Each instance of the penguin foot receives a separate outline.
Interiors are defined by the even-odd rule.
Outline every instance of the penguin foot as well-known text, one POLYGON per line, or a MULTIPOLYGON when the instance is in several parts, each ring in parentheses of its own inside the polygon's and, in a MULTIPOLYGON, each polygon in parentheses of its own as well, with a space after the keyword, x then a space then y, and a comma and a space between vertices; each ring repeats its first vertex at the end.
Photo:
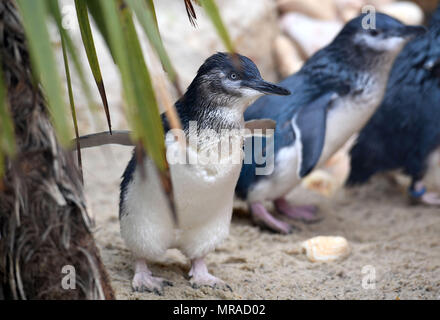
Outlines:
POLYGON ((426 205, 433 206, 440 206, 440 194, 432 192, 427 192, 427 190, 422 181, 417 181, 412 184, 409 189, 409 194, 413 204, 421 203, 426 205))
POLYGON ((190 281, 192 288, 197 289, 201 288, 202 287, 210 287, 214 289, 220 289, 218 290, 228 291, 232 292, 232 288, 222 280, 208 273, 208 274, 202 276, 192 277, 190 281))
POLYGON ((426 193, 420 198, 421 202, 427 205, 434 206, 440 206, 440 195, 436 193, 426 193))
POLYGON ((216 289, 227 291, 232 291, 231 287, 222 280, 214 276, 209 273, 207 267, 202 258, 192 260, 192 266, 189 275, 191 277, 190 282, 191 286, 196 289, 203 287, 210 287, 216 289))
POLYGON ((253 220, 256 224, 262 227, 278 233, 285 234, 291 234, 293 227, 287 223, 277 219, 273 215, 267 211, 263 204, 259 203, 252 203, 250 206, 253 220))
POLYGON ((307 223, 313 223, 321 220, 317 213, 318 210, 316 206, 311 205, 303 206, 293 206, 288 203, 283 197, 274 201, 274 205, 278 212, 292 219, 301 220, 307 223))
POLYGON ((167 286, 173 286, 173 283, 162 278, 152 276, 152 274, 143 260, 137 260, 135 266, 135 274, 132 281, 132 287, 134 291, 141 292, 149 292, 154 293, 157 295, 163 295, 164 287, 167 286))
POLYGON ((173 286, 173 283, 162 278, 154 277, 150 274, 145 272, 140 272, 135 274, 132 283, 132 287, 134 291, 141 292, 148 292, 153 293, 157 295, 163 295, 164 287, 167 286, 173 286))

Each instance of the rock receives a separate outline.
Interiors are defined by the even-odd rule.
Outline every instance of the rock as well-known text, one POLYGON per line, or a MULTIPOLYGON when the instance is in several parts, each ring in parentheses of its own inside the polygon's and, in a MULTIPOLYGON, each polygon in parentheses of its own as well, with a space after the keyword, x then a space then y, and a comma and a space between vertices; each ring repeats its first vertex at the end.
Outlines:
POLYGON ((389 4, 395 2, 395 0, 363 0, 365 1, 365 5, 371 5, 377 8, 381 6, 389 4))
POLYGON ((424 14, 421 8, 416 4, 412 2, 405 1, 398 2, 392 3, 378 7, 378 11, 385 13, 401 21, 406 24, 411 25, 421 25, 424 21, 424 14))
POLYGON ((299 53, 297 49, 292 42, 288 37, 283 35, 278 35, 274 42, 274 47, 275 57, 279 73, 283 79, 298 71, 302 66, 304 62, 299 53))
POLYGON ((336 191, 339 187, 335 179, 331 174, 326 171, 321 169, 317 169, 310 174, 302 180, 302 186, 307 189, 318 193, 326 197, 331 197, 336 191))
POLYGON ((324 20, 335 20, 337 17, 337 13, 335 5, 333 0, 277 0, 277 5, 281 13, 287 13, 292 11, 297 12, 304 14, 313 18, 324 20))
POLYGON ((434 12, 439 4, 438 0, 414 0, 414 2, 418 4, 427 15, 428 13, 428 15, 434 12))
POLYGON ((303 55, 308 58, 318 50, 329 44, 343 27, 343 23, 336 21, 323 21, 311 18, 299 13, 288 13, 281 18, 280 24, 281 28, 298 46, 300 48, 303 55))
POLYGON ((323 167, 314 171, 302 180, 302 186, 307 189, 314 191, 326 197, 332 197, 337 191, 343 187, 345 182, 348 177, 350 170, 350 158, 348 153, 344 150, 340 150, 331 157, 323 167))
POLYGON ((347 257, 350 252, 350 247, 346 239, 342 237, 324 236, 318 236, 305 241, 301 245, 302 249, 306 254, 308 259, 312 262, 329 262, 339 260, 347 257))
POLYGON ((343 187, 350 171, 350 160, 349 151, 356 140, 357 135, 353 135, 344 145, 341 149, 334 154, 321 168, 315 170, 302 181, 302 186, 307 189, 317 192, 322 195, 329 197, 333 196, 336 192, 343 187))
POLYGON ((338 13, 338 15, 342 21, 347 22, 360 14, 363 6, 365 5, 365 1, 363 0, 335 0, 335 5, 337 9, 338 13))
MULTIPOLYGON (((192 27, 188 20, 183 1, 169 0, 155 1, 160 31, 166 48, 174 65, 179 73, 183 87, 187 87, 194 77, 198 69, 205 59, 217 51, 226 51, 211 22, 207 17, 202 8, 194 5, 197 15, 197 28, 192 27)), ((279 28, 277 22, 277 13, 274 1, 270 0, 245 0, 239 1, 231 0, 216 1, 222 18, 239 53, 247 56, 255 62, 265 79, 272 81, 278 80, 272 48, 273 41, 279 33, 279 28)))

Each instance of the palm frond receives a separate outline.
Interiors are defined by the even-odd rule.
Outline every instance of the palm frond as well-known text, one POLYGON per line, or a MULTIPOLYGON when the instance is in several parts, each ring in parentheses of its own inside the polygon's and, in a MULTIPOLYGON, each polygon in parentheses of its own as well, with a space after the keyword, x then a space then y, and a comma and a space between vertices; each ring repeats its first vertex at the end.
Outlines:
POLYGON ((42 84, 45 92, 51 117, 53 121, 57 134, 58 138, 63 145, 67 146, 71 139, 70 128, 67 124, 67 115, 60 78, 57 67, 46 23, 47 10, 46 1, 17 0, 29 46, 33 65, 34 75, 42 84))
POLYGON ((62 47, 65 70, 66 75, 68 92, 71 109, 73 124, 74 126, 75 136, 77 140, 76 144, 77 150, 78 164, 80 168, 81 179, 83 182, 82 167, 81 150, 79 140, 79 132, 77 120, 76 111, 73 93, 71 78, 69 63, 67 53, 66 46, 66 42, 63 36, 61 36, 62 47))
POLYGON ((90 67, 100 94, 105 112, 110 133, 112 132, 111 125, 111 120, 109 108, 104 84, 98 59, 95 47, 94 40, 89 20, 86 2, 88 2, 84 0, 75 0, 75 4, 76 8, 79 25, 84 46, 87 56, 90 67))
POLYGON ((157 19, 155 15, 154 6, 153 2, 149 0, 147 2, 136 0, 126 0, 132 11, 135 13, 149 40, 159 57, 163 66, 167 73, 170 80, 174 85, 180 96, 182 93, 179 83, 177 74, 167 53, 163 44, 158 28, 157 19))
POLYGON ((159 172, 164 190, 168 196, 169 203, 173 214, 174 220, 177 221, 177 216, 173 200, 171 182, 168 164, 166 160, 164 137, 164 133, 159 112, 156 97, 153 88, 149 71, 145 62, 143 54, 134 25, 132 11, 125 4, 122 0, 114 2, 106 1, 101 1, 101 6, 105 19, 99 18, 104 21, 107 35, 114 55, 115 61, 121 73, 122 81, 127 102, 127 111, 129 122, 133 129, 133 140, 139 142, 138 146, 142 146, 138 153, 138 157, 143 155, 142 149, 148 150, 148 154, 154 162, 159 172))
POLYGON ((228 32, 224 24, 222 19, 218 8, 214 0, 200 0, 200 2, 205 11, 211 20, 218 34, 222 40, 228 51, 235 52, 235 49, 228 32))
POLYGON ((71 36, 63 26, 62 23, 62 17, 58 2, 58 0, 47 0, 49 12, 53 19, 58 30, 60 37, 65 42, 66 50, 72 61, 79 78, 83 92, 85 95, 88 102, 89 108, 93 111, 95 110, 91 91, 85 75, 86 74, 84 70, 83 65, 80 61, 79 55, 77 49, 73 43, 71 36))
POLYGON ((196 20, 197 18, 196 13, 195 11, 192 3, 191 0, 184 0, 186 10, 188 17, 189 20, 191 24, 195 27, 197 26, 196 20))

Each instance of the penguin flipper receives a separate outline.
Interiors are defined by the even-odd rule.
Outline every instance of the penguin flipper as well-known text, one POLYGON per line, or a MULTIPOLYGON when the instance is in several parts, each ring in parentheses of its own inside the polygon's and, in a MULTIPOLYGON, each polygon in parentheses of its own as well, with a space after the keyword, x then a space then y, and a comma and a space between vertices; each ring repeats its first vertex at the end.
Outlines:
POLYGON ((333 91, 321 96, 309 104, 303 106, 299 112, 294 125, 296 125, 300 133, 300 138, 302 146, 302 159, 299 174, 301 178, 307 176, 316 166, 321 156, 325 140, 327 109, 336 96, 333 91))

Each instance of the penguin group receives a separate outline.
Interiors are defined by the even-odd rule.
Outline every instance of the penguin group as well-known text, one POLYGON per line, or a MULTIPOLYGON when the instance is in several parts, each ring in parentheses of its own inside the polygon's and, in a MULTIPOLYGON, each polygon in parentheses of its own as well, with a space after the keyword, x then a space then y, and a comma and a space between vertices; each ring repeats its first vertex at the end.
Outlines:
POLYGON ((402 168, 412 179, 408 192, 411 197, 429 205, 440 205, 440 197, 427 191, 423 183, 428 158, 440 145, 440 15, 439 7, 428 27, 406 25, 388 15, 375 13, 375 27, 366 27, 367 14, 362 14, 347 23, 332 42, 311 56, 299 71, 276 84, 263 81, 256 65, 248 58, 237 54, 217 53, 207 59, 202 65, 185 93, 175 104, 183 128, 184 145, 169 136, 173 133, 165 117, 161 120, 167 136, 166 142, 167 154, 181 153, 185 159, 218 153, 222 139, 215 139, 226 131, 236 133, 226 139, 232 146, 215 161, 178 162, 169 165, 179 223, 174 224, 152 160, 147 157, 140 164, 136 147, 122 177, 119 212, 121 235, 134 257, 133 290, 161 294, 170 281, 154 276, 147 264, 162 259, 168 249, 177 248, 190 260, 189 281, 194 288, 205 286, 221 289, 231 289, 222 280, 210 274, 203 259, 228 236, 235 197, 246 203, 253 221, 261 227, 286 235, 292 231, 291 225, 273 216, 267 208, 267 203, 272 202, 277 212, 290 218, 311 222, 317 221, 317 207, 290 204, 285 197, 315 169, 321 166, 355 134, 359 135, 351 152, 351 170, 347 185, 365 183, 375 173, 402 168), (271 134, 253 134, 259 130, 270 130, 271 124, 275 124, 271 134), (252 128, 251 134, 238 134, 247 128, 252 128), (192 134, 197 136, 196 142, 191 145, 192 134))

